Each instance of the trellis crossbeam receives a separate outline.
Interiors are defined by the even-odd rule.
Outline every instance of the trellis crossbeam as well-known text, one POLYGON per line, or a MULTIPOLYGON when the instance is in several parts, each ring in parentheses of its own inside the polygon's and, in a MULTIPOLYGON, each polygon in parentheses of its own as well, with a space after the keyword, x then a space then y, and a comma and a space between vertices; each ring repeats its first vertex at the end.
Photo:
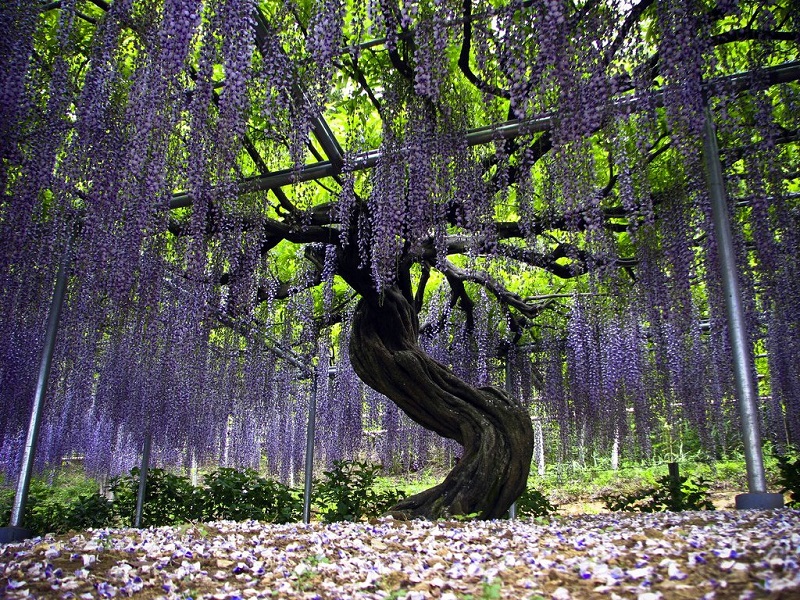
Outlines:
MULTIPOLYGON (((302 182, 314 181, 339 174, 343 169, 342 155, 338 143, 323 119, 319 119, 314 130, 327 155, 339 158, 317 162, 299 169, 294 167, 245 179, 239 185, 238 195, 260 191, 267 191, 302 182), (330 144, 336 149, 331 151, 330 144)), ((553 126, 554 115, 548 114, 532 119, 517 119, 468 131, 465 136, 466 142, 470 147, 549 130, 553 126)), ((768 86, 800 80, 800 61, 792 61, 764 69, 760 79, 768 86)), ((754 80, 752 71, 709 80, 706 87, 711 89, 730 86, 742 90, 751 86, 754 80)), ((375 166, 382 156, 380 148, 356 154, 348 161, 347 168, 352 171, 366 170, 375 166)), ((190 206, 192 202, 189 192, 181 192, 174 195, 169 204, 171 209, 190 206)), ((632 97, 618 100, 618 106, 635 110, 643 99, 632 97)), ((657 104, 661 103, 661 92, 655 99, 657 104)))

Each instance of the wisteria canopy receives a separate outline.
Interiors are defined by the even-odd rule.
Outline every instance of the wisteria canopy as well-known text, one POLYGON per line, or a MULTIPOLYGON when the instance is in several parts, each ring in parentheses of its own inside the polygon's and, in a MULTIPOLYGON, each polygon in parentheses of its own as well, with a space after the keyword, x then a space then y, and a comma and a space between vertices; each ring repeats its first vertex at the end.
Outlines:
POLYGON ((558 455, 617 452, 647 458, 665 441, 664 426, 684 426, 712 454, 738 445, 723 294, 703 160, 705 119, 716 125, 766 437, 779 446, 800 441, 800 145, 800 5, 794 1, 380 0, 4 0, 0 6, 0 465, 13 478, 19 467, 56 273, 63 263, 69 276, 36 462, 41 466, 79 455, 95 473, 114 473, 131 467, 147 435, 161 464, 209 463, 261 467, 291 481, 302 468, 307 403, 314 390, 319 398, 317 453, 324 462, 364 453, 407 469, 439 452, 456 464, 442 483, 395 506, 407 516, 501 515, 524 488, 536 444, 558 455))

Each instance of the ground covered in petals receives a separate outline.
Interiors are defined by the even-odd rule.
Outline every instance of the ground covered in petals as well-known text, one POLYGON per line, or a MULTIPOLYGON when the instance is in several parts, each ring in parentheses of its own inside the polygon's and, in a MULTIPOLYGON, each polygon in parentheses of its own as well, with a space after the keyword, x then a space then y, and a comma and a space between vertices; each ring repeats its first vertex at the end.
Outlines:
POLYGON ((800 510, 662 513, 646 515, 618 513, 528 521, 425 522, 384 519, 363 523, 272 525, 254 522, 226 522, 148 529, 92 530, 81 534, 38 538, 0 547, 0 598, 203 598, 224 599, 247 598, 392 598, 421 599, 540 598, 559 600, 606 597, 644 600, 714 598, 800 598, 800 510))

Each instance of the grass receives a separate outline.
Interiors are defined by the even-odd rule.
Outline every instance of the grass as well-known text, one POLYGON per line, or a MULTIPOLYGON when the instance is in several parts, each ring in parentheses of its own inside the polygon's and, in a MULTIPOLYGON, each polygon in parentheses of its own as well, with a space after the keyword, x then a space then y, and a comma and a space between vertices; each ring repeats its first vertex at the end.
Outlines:
MULTIPOLYGON (((658 480, 669 473, 668 461, 655 461, 644 463, 623 463, 619 469, 611 469, 610 465, 601 463, 595 466, 582 466, 577 463, 548 465, 544 477, 532 472, 527 486, 540 491, 555 505, 570 505, 570 512, 588 514, 604 511, 600 497, 610 492, 630 493, 643 488, 655 485, 658 480)), ((711 492, 719 494, 745 492, 747 487, 746 465, 743 456, 731 456, 712 461, 687 458, 679 462, 680 474, 693 478, 701 477, 712 483, 711 492)), ((447 473, 445 469, 427 469, 405 477, 395 476, 379 477, 377 484, 378 489, 403 489, 409 496, 440 483, 447 473)), ((778 489, 778 463, 773 453, 765 449, 764 462, 769 489, 778 489)))
MULTIPOLYGON (((571 504, 572 512, 597 513, 597 504, 601 496, 610 492, 629 493, 639 489, 652 486, 661 478, 669 474, 668 462, 624 464, 617 470, 602 466, 591 468, 574 465, 554 465, 548 468, 544 476, 532 475, 529 480, 529 486, 541 491, 556 505, 571 504)), ((734 456, 713 461, 697 460, 686 460, 679 462, 680 475, 692 478, 702 478, 711 483, 711 493, 744 493, 747 489, 747 475, 744 457, 734 456)), ((768 487, 777 490, 779 473, 777 458, 770 452, 765 450, 764 461, 768 487)))
MULTIPOLYGON (((589 514, 607 511, 601 498, 610 493, 629 494, 654 485, 661 478, 668 474, 668 463, 655 461, 650 463, 624 463, 620 469, 614 470, 603 464, 588 467, 577 464, 549 464, 543 477, 533 472, 529 479, 528 488, 542 493, 551 504, 561 508, 559 514, 589 514)), ((679 464, 680 474, 692 478, 701 478, 711 483, 710 493, 719 501, 718 507, 723 507, 723 502, 729 503, 732 494, 746 491, 746 469, 743 457, 734 456, 714 461, 686 460, 679 464)), ((65 503, 81 494, 89 494, 97 490, 97 482, 85 476, 78 466, 70 466, 57 471, 50 471, 47 478, 34 480, 31 490, 31 500, 49 490, 53 501, 65 503)), ((403 490, 407 497, 439 484, 448 473, 444 468, 429 468, 412 474, 377 477, 374 488, 377 493, 393 490, 403 490)), ((781 487, 778 481, 779 472, 777 458, 767 450, 764 454, 769 489, 777 491, 781 487)), ((0 517, 8 521, 14 490, 5 482, 0 482, 0 517)))

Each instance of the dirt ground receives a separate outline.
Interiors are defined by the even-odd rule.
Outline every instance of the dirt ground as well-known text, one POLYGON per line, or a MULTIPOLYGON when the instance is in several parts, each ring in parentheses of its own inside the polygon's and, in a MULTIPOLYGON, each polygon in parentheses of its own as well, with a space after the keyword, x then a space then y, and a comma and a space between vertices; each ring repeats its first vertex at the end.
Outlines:
MULTIPOLYGON (((610 512, 601 501, 593 499, 585 499, 558 505, 558 514, 563 515, 572 515, 601 514, 610 512)), ((735 491, 718 491, 708 493, 711 500, 717 510, 735 510, 735 496, 743 492, 735 491)))
POLYGON ((707 511, 672 513, 612 513, 498 521, 397 521, 388 518, 359 523, 273 525, 255 522, 223 522, 145 529, 93 530, 62 536, 49 536, 0 547, 0 598, 86 600, 105 598, 134 598, 138 600, 235 600, 277 598, 312 600, 404 600, 501 598, 535 600, 700 600, 788 600, 800 598, 800 510, 783 509, 771 511, 707 511))

